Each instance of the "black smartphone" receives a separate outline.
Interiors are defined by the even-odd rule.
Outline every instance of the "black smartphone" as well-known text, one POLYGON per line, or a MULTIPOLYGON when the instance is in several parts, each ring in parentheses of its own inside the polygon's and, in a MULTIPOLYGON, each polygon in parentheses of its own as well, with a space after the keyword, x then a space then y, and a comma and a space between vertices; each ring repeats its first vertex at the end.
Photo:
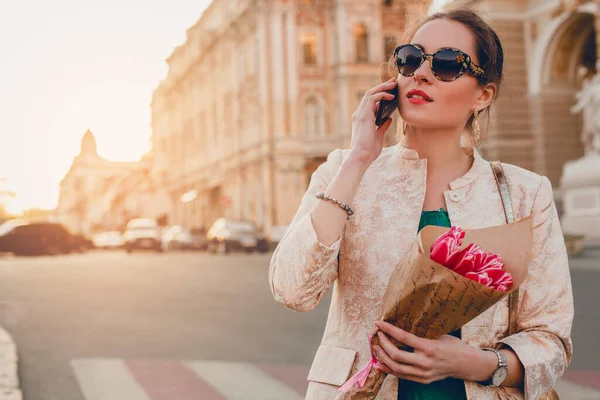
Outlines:
POLYGON ((380 100, 378 110, 376 116, 375 125, 380 126, 394 113, 398 107, 398 86, 397 84, 393 89, 385 92, 395 95, 394 99, 390 100, 380 100))

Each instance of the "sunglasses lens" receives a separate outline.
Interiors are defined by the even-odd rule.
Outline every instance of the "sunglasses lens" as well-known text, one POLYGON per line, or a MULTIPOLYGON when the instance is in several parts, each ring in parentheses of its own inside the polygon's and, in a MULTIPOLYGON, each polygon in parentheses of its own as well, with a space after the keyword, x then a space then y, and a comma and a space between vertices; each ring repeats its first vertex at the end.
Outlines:
POLYGON ((459 52, 452 50, 444 50, 437 53, 433 58, 432 67, 437 77, 444 81, 449 81, 457 77, 463 70, 464 66, 464 62, 461 57, 465 58, 459 52))
POLYGON ((398 70, 402 75, 409 76, 415 73, 421 64, 423 56, 423 54, 421 50, 413 46, 403 46, 397 53, 397 57, 396 61, 398 70))

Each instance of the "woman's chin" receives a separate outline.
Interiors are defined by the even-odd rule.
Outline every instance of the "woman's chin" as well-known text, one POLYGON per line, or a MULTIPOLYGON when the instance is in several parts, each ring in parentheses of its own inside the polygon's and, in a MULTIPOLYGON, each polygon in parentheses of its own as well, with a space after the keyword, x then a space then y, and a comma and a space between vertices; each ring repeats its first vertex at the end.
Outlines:
POLYGON ((424 115, 419 115, 411 114, 411 116, 407 118, 401 118, 408 125, 420 128, 433 128, 436 126, 431 123, 433 116, 428 113, 424 115))

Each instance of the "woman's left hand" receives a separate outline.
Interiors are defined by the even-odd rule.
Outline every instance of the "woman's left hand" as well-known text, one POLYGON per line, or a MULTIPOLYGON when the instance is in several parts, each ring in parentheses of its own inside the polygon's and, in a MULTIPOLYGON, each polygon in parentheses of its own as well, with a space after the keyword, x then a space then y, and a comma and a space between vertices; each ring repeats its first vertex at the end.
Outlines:
POLYGON ((471 348, 453 335, 445 335, 435 340, 421 338, 385 322, 379 321, 375 323, 379 330, 378 335, 380 339, 381 346, 375 346, 374 350, 376 358, 380 362, 379 371, 394 375, 402 379, 414 381, 423 384, 427 384, 450 377, 462 378, 461 365, 465 365, 466 355, 471 348), (390 341, 387 335, 404 344, 413 348, 415 352, 402 351, 390 341))

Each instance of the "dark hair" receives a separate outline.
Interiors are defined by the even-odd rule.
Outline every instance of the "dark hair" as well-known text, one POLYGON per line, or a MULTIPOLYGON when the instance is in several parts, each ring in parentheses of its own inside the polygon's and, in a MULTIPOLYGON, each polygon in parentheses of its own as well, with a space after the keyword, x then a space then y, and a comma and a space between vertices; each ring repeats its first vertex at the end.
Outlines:
MULTIPOLYGON (((502 45, 498 36, 492 27, 475 11, 469 8, 463 7, 459 7, 450 10, 433 14, 410 25, 406 32, 405 42, 407 43, 411 41, 416 33, 422 26, 431 21, 439 19, 444 19, 458 22, 469 28, 473 33, 475 37, 477 52, 477 64, 485 70, 485 77, 477 79, 482 86, 493 82, 497 87, 496 97, 497 96, 503 79, 504 54, 502 45)), ((467 123, 467 128, 471 130, 473 118, 472 116, 467 123)), ((489 110, 487 109, 480 114, 489 116, 489 110)))

